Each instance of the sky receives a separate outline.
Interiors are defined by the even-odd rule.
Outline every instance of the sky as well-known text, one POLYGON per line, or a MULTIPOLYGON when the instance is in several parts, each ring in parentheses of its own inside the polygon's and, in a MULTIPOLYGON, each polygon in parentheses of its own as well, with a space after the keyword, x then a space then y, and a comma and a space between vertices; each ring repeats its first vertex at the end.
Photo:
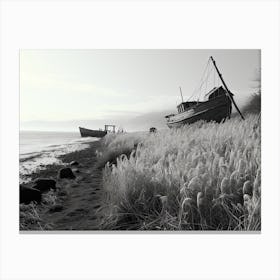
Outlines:
MULTIPOLYGON (((90 125, 92 129, 97 129, 107 122, 114 123, 128 130, 140 130, 153 125, 164 126, 164 114, 176 112, 176 107, 181 101, 179 87, 181 87, 185 102, 200 85, 202 76, 210 56, 213 56, 222 75, 229 89, 234 93, 237 104, 242 107, 248 98, 255 90, 256 82, 252 81, 257 78, 260 68, 260 50, 173 50, 20 50, 20 121, 22 130, 49 130, 74 131, 79 126, 90 125)), ((205 81, 202 88, 193 98, 197 100, 199 93, 201 97, 215 85, 219 85, 218 78, 210 62, 206 75, 209 70, 209 77, 205 81)))

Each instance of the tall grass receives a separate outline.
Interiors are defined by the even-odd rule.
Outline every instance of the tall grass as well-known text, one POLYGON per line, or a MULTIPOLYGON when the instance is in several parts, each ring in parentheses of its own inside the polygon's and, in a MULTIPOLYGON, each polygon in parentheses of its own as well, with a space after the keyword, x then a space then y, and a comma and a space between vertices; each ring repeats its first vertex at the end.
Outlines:
POLYGON ((108 134, 102 139, 101 144, 101 149, 97 153, 98 158, 97 167, 102 168, 107 164, 105 163, 112 164, 116 164, 116 161, 119 156, 124 155, 129 156, 133 150, 135 150, 138 144, 143 140, 144 140, 147 133, 143 132, 136 132, 128 134, 108 134))
POLYGON ((231 119, 222 124, 201 122, 186 126, 180 129, 174 129, 158 132, 154 134, 126 134, 105 138, 104 142, 108 153, 117 149, 132 148, 140 142, 130 156, 124 155, 118 157, 114 164, 106 164, 103 173, 103 184, 105 192, 106 210, 102 225, 103 229, 172 230, 260 230, 261 226, 260 208, 261 204, 261 166, 260 133, 257 116, 249 114, 244 122, 237 119, 231 119))

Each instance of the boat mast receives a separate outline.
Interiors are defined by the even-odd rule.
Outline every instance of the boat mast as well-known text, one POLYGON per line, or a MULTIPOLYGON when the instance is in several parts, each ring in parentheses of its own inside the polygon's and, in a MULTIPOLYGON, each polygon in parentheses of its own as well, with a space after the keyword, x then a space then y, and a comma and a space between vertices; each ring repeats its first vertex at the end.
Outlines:
POLYGON ((181 87, 179 87, 182 101, 182 104, 184 102, 182 92, 181 87))
POLYGON ((216 65, 216 63, 212 56, 209 58, 211 59, 216 70, 224 87, 226 91, 227 95, 230 99, 234 105, 236 109, 240 115, 243 120, 245 119, 242 114, 237 105, 235 102, 234 98, 233 100, 233 95, 229 90, 223 79, 223 78, 216 65))

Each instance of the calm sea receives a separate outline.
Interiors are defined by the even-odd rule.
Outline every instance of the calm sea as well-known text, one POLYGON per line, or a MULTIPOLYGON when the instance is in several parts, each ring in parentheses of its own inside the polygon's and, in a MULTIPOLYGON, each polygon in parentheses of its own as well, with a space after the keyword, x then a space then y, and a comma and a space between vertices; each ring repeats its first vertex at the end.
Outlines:
POLYGON ((44 169, 44 165, 49 164, 59 164, 60 162, 58 156, 75 151, 84 149, 88 147, 88 142, 96 141, 98 139, 92 137, 86 138, 81 138, 79 133, 73 132, 49 132, 27 131, 20 131, 20 181, 28 181, 28 177, 27 175, 33 172, 37 169, 44 169))

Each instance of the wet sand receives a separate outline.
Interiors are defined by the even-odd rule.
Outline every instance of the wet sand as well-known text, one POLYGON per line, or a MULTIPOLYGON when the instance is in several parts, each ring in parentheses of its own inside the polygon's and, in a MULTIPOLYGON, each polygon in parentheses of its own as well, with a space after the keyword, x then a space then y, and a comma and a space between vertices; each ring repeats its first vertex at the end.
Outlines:
MULTIPOLYGON (((39 178, 54 178, 57 182, 57 191, 53 192, 55 202, 49 203, 51 197, 49 193, 48 202, 41 205, 34 206, 40 218, 39 223, 29 224, 27 230, 99 230, 102 195, 101 181, 102 177, 102 171, 96 167, 96 151, 101 145, 100 141, 89 143, 89 148, 61 156, 60 157, 64 165, 48 165, 45 169, 31 175, 32 180, 39 178), (75 179, 57 179, 58 170, 63 167, 71 167, 76 177, 75 179), (76 161, 80 164, 77 166, 69 166, 70 161, 76 161), (41 228, 41 224, 46 225, 41 228)), ((31 186, 32 182, 27 185, 31 186)))

